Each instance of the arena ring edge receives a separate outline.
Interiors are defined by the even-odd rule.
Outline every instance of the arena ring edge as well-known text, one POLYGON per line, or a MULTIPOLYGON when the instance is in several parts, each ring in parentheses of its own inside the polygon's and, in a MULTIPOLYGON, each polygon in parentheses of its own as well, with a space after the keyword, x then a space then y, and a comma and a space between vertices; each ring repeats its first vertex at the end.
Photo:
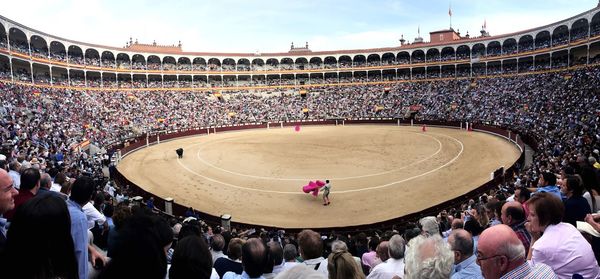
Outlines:
MULTIPOLYGON (((254 180, 244 183, 249 177, 236 178, 219 170, 210 169, 206 165, 196 170, 203 175, 193 175, 194 171, 184 168, 199 168, 193 164, 188 166, 189 162, 198 162, 195 152, 190 148, 181 161, 177 160, 173 146, 180 144, 181 140, 196 141, 203 138, 191 137, 194 133, 163 135, 159 145, 150 144, 150 148, 158 148, 163 151, 154 152, 165 158, 150 158, 154 162, 161 160, 168 163, 158 169, 169 167, 173 170, 161 173, 157 169, 146 165, 134 174, 120 163, 118 170, 132 182, 148 192, 163 198, 172 197, 181 206, 190 206, 217 219, 223 213, 231 214, 234 222, 239 223, 285 228, 322 228, 358 226, 385 222, 430 209, 466 194, 489 182, 491 172, 502 166, 508 168, 516 162, 522 153, 514 143, 500 137, 478 132, 474 133, 456 129, 428 127, 426 134, 433 135, 442 131, 461 135, 460 142, 465 141, 464 153, 457 157, 458 149, 452 151, 450 147, 445 147, 446 158, 435 158, 408 171, 412 176, 387 175, 383 177, 366 175, 370 186, 365 188, 361 179, 333 181, 332 204, 329 208, 321 205, 320 196, 316 199, 300 191, 303 178, 326 179, 321 175, 312 175, 290 182, 285 179, 258 183, 254 180), (475 144, 485 138, 486 142, 503 143, 504 148, 481 148, 475 144), (512 154, 506 158, 495 160, 480 160, 486 149, 488 153, 483 158, 497 158, 503 154, 512 154), (416 169, 421 169, 422 173, 415 173, 416 169), (227 187, 228 183, 239 187, 227 187)), ((267 130, 265 124, 227 127, 231 130, 250 128, 249 134, 267 130)), ((133 154, 141 154, 140 148, 148 150, 143 140, 139 146, 134 144, 125 150, 133 150, 126 156, 131 158, 133 154)), ((389 121, 385 127, 396 129, 409 129, 413 133, 421 133, 421 127, 394 127, 394 121, 389 121)), ((317 128, 305 124, 336 124, 324 122, 305 123, 304 132, 317 128)), ((382 125, 350 125, 349 127, 377 127, 382 125)), ((217 136, 224 135, 216 128, 209 129, 217 132, 217 136)), ((292 130, 290 122, 282 130, 292 130)), ((360 170, 352 169, 351 173, 360 174, 360 170)), ((205 130, 199 129, 195 134, 202 132, 206 134, 205 130)), ((517 138, 509 133, 511 140, 517 138)), ((229 134, 241 135, 237 132, 229 134)))

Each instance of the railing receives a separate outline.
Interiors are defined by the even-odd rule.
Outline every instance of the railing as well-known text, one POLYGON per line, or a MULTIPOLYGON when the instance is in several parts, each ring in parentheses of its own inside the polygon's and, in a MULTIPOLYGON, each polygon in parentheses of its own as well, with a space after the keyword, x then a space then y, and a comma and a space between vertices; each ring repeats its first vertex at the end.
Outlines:
MULTIPOLYGON (((385 124, 390 125, 426 125, 459 129, 466 128, 466 123, 445 121, 413 121, 391 118, 357 118, 351 119, 308 120, 302 121, 240 124, 215 127, 202 127, 149 135, 136 138, 125 144, 115 147, 119 149, 122 158, 138 149, 155 144, 160 141, 172 140, 184 137, 203 135, 228 131, 252 129, 263 129, 271 127, 291 126, 300 124, 305 125, 385 124)), ((519 147, 522 155, 510 166, 493 171, 493 178, 484 184, 460 196, 417 212, 380 222, 364 225, 318 229, 321 231, 336 230, 336 232, 379 229, 381 230, 391 228, 393 225, 416 221, 423 216, 436 216, 441 210, 458 207, 470 199, 478 198, 482 194, 504 182, 504 177, 511 177, 517 167, 522 165, 524 161, 524 152, 526 143, 530 145, 535 149, 537 145, 531 136, 522 137, 517 133, 507 128, 481 124, 472 124, 472 130, 494 134, 509 140, 519 147)), ((148 192, 129 180, 117 170, 115 174, 115 181, 121 187, 129 185, 133 195, 139 195, 146 199, 154 197, 156 207, 165 211, 165 199, 148 192)), ((211 225, 220 225, 220 216, 209 215, 201 212, 201 218, 211 225)), ((174 216, 183 216, 188 207, 174 202, 172 209, 174 216)), ((240 227, 255 226, 252 224, 235 222, 231 224, 240 227)))
POLYGON ((400 79, 373 81, 342 81, 338 83, 302 84, 298 85, 290 84, 268 85, 237 86, 227 87, 150 87, 146 88, 124 87, 90 87, 61 85, 39 84, 33 84, 30 82, 14 81, 0 77, 0 82, 11 83, 42 88, 49 88, 79 90, 102 91, 118 91, 122 92, 135 91, 186 91, 202 92, 207 91, 211 92, 221 90, 225 91, 248 90, 273 89, 290 89, 324 87, 335 87, 365 85, 391 85, 403 83, 416 82, 446 81, 457 80, 469 80, 473 78, 482 79, 504 77, 502 78, 521 76, 561 72, 586 68, 591 68, 600 66, 600 60, 599 62, 582 65, 563 66, 559 68, 543 69, 523 72, 503 73, 498 74, 494 73, 486 75, 482 74, 476 74, 472 77, 466 76, 427 77, 408 79, 400 79))

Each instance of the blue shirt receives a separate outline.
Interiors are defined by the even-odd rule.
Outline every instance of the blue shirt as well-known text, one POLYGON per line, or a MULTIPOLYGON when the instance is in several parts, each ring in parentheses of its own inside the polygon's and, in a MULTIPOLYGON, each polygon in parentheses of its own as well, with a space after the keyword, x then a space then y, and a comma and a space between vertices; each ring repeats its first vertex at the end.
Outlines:
MULTIPOLYGON (((546 185, 548 186, 539 187, 536 192, 537 193, 543 192, 547 192, 553 194, 561 200, 562 200, 561 192, 559 187, 555 185, 546 185)), ((533 196, 535 193, 532 193, 533 196)))
POLYGON ((473 252, 476 257, 477 254, 477 248, 479 235, 475 236, 473 236, 473 252))
POLYGON ((237 274, 233 272, 226 272, 222 278, 223 279, 264 279, 266 278, 261 275, 260 277, 251 277, 244 271, 243 270, 242 274, 237 274))
POLYGON ((150 200, 147 201, 147 205, 148 209, 149 209, 153 210, 154 208, 153 200, 148 199, 150 200))
POLYGON ((4 237, 6 237, 8 228, 8 222, 6 218, 0 217, 0 233, 2 233, 4 237))
POLYGON ((479 278, 483 279, 480 266, 476 262, 476 257, 474 254, 457 265, 454 266, 453 275, 452 273, 451 279, 474 278, 480 279, 479 278))
POLYGON ((78 270, 79 278, 88 278, 88 232, 87 219, 82 209, 82 206, 71 200, 67 200, 67 205, 71 219, 71 233, 74 243, 75 255, 77 259, 78 265, 78 270))
POLYGON ((0 216, 0 250, 1 252, 4 248, 6 244, 7 237, 8 223, 7 219, 3 218, 1 214, 0 216))

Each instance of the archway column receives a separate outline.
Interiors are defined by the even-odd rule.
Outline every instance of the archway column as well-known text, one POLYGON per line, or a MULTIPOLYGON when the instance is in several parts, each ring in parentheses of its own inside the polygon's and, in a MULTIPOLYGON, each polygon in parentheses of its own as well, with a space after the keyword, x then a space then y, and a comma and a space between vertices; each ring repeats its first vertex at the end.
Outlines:
MULTIPOLYGON (((588 43, 587 46, 587 50, 586 65, 589 65, 590 57, 590 49, 591 45, 588 43)), ((589 42, 589 34, 591 33, 588 33, 588 42, 589 42)))
MULTIPOLYGON (((28 62, 30 67, 30 71, 31 81, 32 84, 36 84, 35 83, 33 71, 33 63, 29 62, 28 62)), ((31 61, 31 57, 30 55, 30 59, 31 61)))
POLYGON ((12 62, 12 56, 13 55, 9 54, 9 62, 11 74, 11 81, 15 82, 14 81, 14 74, 12 62))

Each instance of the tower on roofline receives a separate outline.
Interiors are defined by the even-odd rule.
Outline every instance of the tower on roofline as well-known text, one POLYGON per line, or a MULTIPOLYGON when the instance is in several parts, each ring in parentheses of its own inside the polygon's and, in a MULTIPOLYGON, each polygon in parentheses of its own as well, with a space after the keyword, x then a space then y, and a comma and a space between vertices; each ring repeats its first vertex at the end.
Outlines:
POLYGON ((490 35, 488 31, 487 30, 487 24, 485 18, 484 20, 484 24, 483 22, 482 29, 480 31, 482 37, 489 37, 490 35))
POLYGON ((423 43, 423 39, 420 34, 420 25, 418 28, 418 36, 414 39, 414 43, 423 43))
POLYGON ((452 28, 448 29, 430 32, 430 42, 432 43, 447 42, 452 42, 452 41, 461 39, 460 34, 452 28))

